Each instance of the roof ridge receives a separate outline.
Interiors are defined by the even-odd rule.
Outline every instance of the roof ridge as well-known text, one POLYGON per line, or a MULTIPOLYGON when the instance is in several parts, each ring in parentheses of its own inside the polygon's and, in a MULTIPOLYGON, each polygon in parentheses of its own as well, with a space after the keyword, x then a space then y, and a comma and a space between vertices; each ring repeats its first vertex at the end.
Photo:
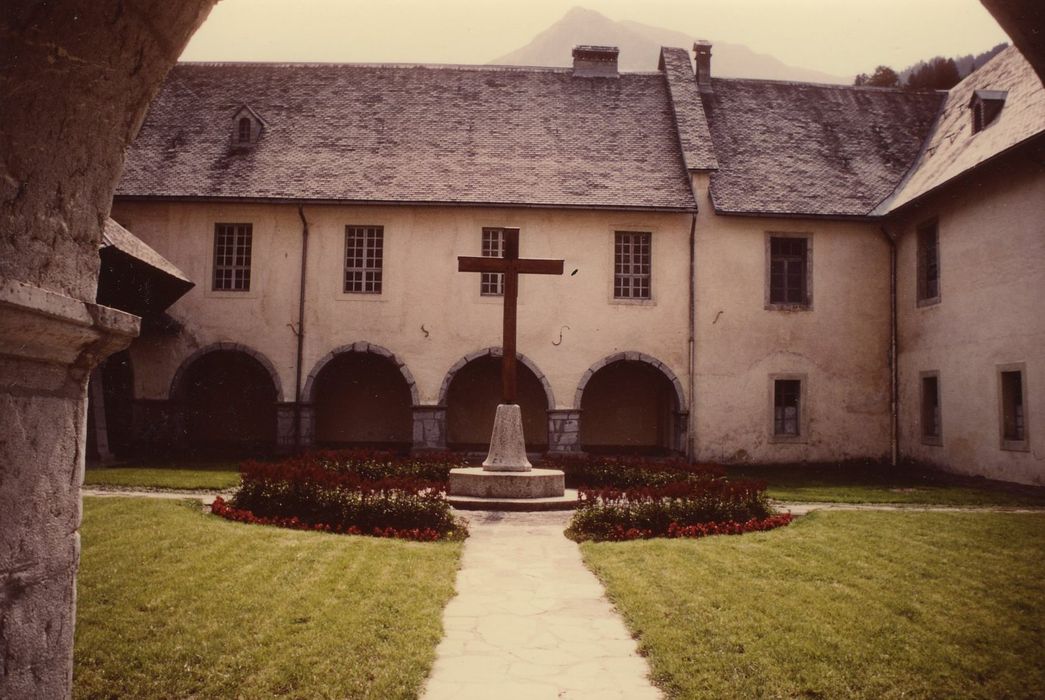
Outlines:
POLYGON ((822 83, 784 80, 757 78, 713 77, 712 81, 731 82, 744 82, 763 83, 811 87, 883 93, 887 92, 923 95, 949 92, 946 90, 924 89, 909 89, 901 87, 890 87, 846 85, 834 83, 822 83))
MULTIPOLYGON (((538 72, 562 74, 573 74, 573 68, 569 66, 542 66, 495 64, 451 64, 400 62, 378 63, 371 62, 363 63, 340 62, 250 61, 179 61, 175 67, 254 67, 281 68, 355 68, 368 69, 379 68, 402 69, 418 69, 481 72, 538 72)), ((655 70, 647 71, 621 71, 620 75, 659 75, 661 71, 655 70)))

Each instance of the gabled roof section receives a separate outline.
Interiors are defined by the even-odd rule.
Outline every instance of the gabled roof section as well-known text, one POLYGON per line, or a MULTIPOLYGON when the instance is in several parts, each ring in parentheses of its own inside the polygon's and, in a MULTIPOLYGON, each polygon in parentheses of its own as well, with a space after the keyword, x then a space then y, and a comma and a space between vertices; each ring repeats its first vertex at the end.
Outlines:
POLYGON ((712 141, 699 91, 688 54, 684 49, 663 47, 661 51, 659 69, 664 72, 673 106, 683 156, 687 169, 691 171, 716 169, 718 165, 712 145, 712 141))
POLYGON ((702 93, 720 170, 712 174, 710 187, 713 206, 718 213, 786 216, 867 217, 896 187, 916 159, 943 100, 944 93, 757 80, 712 79, 713 92, 702 93))
POLYGON ((191 281, 182 271, 156 251, 113 219, 109 217, 105 223, 102 234, 102 240, 100 248, 114 247, 129 256, 172 278, 193 285, 191 281))
POLYGON ((879 213, 890 212, 908 204, 970 170, 1038 135, 1045 131, 1045 91, 1033 68, 1015 47, 1008 47, 949 91, 938 120, 916 164, 897 192, 879 207, 879 213), (990 123, 974 134, 970 106, 977 92, 984 92, 987 96, 1004 93, 1004 107, 990 123))
POLYGON ((116 197, 534 206, 692 211, 696 206, 683 165, 667 87, 662 73, 626 73, 614 80, 577 79, 570 69, 395 65, 269 64, 179 64, 172 69, 129 152, 116 197), (228 138, 228 118, 243 103, 266 117, 265 137, 247 152, 236 152, 228 138))
POLYGON ((245 112, 261 124, 267 127, 267 123, 249 104, 243 103, 237 108, 233 115, 233 118, 237 118, 245 112))

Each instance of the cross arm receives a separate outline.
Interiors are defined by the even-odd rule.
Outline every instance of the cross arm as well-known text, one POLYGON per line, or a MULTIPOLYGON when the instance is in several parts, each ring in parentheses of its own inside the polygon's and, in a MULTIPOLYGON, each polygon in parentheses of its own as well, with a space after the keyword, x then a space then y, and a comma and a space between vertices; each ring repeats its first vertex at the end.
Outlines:
POLYGON ((504 272, 507 268, 506 262, 503 258, 483 257, 476 257, 458 256, 459 267, 459 271, 464 272, 504 272))

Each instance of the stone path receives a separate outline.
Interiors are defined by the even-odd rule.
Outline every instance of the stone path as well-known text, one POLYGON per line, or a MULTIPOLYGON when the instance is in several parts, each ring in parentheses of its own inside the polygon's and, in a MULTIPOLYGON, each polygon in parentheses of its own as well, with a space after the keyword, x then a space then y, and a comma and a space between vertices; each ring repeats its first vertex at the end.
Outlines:
POLYGON ((173 500, 192 499, 200 500, 203 504, 209 506, 218 495, 223 495, 227 499, 231 492, 215 491, 144 489, 140 489, 105 486, 106 487, 93 487, 85 486, 81 488, 81 496, 94 497, 138 497, 173 500))
POLYGON ((636 653, 636 643, 606 598, 599 580, 583 566, 578 546, 563 535, 570 512, 516 513, 469 512, 469 536, 464 545, 462 567, 457 576, 457 595, 443 612, 445 635, 437 650, 437 658, 422 696, 423 700, 498 700, 651 699, 663 697, 647 680, 649 669, 645 659, 636 653))

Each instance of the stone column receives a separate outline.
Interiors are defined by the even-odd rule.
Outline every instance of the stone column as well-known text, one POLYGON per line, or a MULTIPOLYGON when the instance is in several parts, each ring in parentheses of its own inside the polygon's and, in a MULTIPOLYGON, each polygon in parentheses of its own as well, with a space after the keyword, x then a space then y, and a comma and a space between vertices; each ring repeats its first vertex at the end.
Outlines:
POLYGON ((88 380, 91 369, 108 355, 127 346, 138 331, 138 317, 0 277, 0 483, 0 631, 0 698, 60 698, 69 696, 72 678, 71 658, 75 617, 75 574, 79 559, 80 489, 83 479, 88 380))
POLYGON ((95 446, 99 463, 112 462, 113 456, 109 448, 107 420, 105 410, 105 399, 100 366, 91 372, 88 391, 88 408, 95 435, 95 446))
POLYGON ((315 412, 314 405, 310 403, 302 403, 300 409, 300 440, 302 449, 312 449, 315 445, 315 412))
POLYGON ((295 441, 297 437, 294 430, 294 423, 296 416, 296 407, 294 402, 282 402, 277 404, 276 411, 276 452, 283 454, 294 452, 297 448, 295 441))
POLYGON ((446 407, 435 405, 413 406, 413 450, 446 450, 446 407))
POLYGON ((575 454, 581 452, 580 431, 581 411, 574 409, 548 410, 549 454, 575 454))

